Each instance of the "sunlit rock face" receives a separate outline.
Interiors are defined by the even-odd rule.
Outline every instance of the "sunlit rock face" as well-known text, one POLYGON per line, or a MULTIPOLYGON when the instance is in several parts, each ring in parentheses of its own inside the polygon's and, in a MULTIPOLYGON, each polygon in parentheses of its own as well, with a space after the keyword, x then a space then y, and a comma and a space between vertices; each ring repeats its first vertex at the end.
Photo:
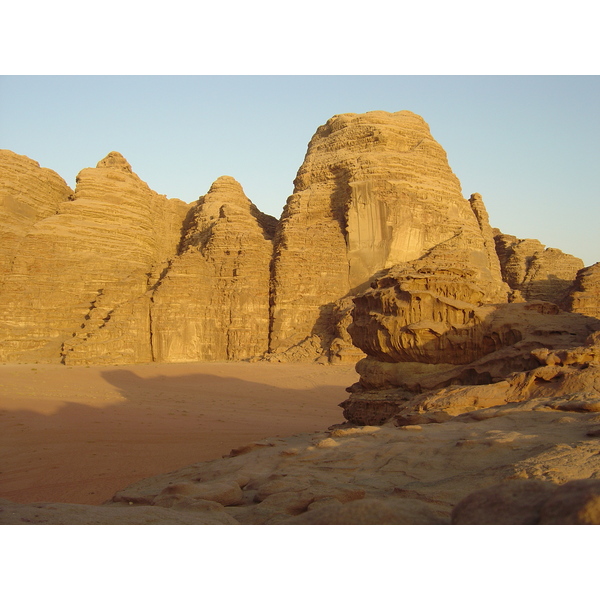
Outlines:
POLYGON ((556 304, 540 301, 486 304, 484 290, 477 281, 474 271, 462 266, 458 255, 454 261, 430 255, 426 258, 394 267, 372 284, 371 289, 354 298, 353 321, 349 328, 353 343, 368 355, 355 366, 361 379, 349 389, 352 396, 341 404, 346 420, 359 425, 379 425, 395 418, 402 426, 434 421, 479 408, 526 400, 542 390, 558 394, 558 389, 534 385, 536 377, 544 382, 552 380, 560 381, 565 394, 591 391, 598 386, 600 353, 598 349, 600 320, 586 315, 561 311, 556 304), (552 366, 562 362, 567 369, 557 370, 552 366), (525 391, 520 384, 530 380, 525 391), (451 393, 448 387, 461 386, 451 393), (537 371, 541 364, 549 367, 537 371), (567 374, 572 384, 566 385, 567 374), (536 372, 527 379, 527 372, 536 372), (516 377, 519 372, 525 379, 516 377))
POLYGON ((475 206, 462 196, 459 181, 450 169, 444 150, 432 137, 428 126, 422 118, 408 111, 395 113, 377 112, 337 115, 319 128, 310 142, 305 160, 298 173, 293 194, 288 200, 277 232, 274 266, 271 350, 276 351, 300 343, 311 336, 318 335, 324 339, 333 334, 328 328, 335 301, 348 294, 363 290, 377 273, 394 265, 418 259, 441 244, 466 252, 468 264, 476 271, 476 278, 483 283, 488 297, 499 301, 506 298, 485 209, 479 213, 474 209, 483 207, 480 197, 475 206))
POLYGON ((549 301, 591 317, 598 315, 595 266, 581 272, 582 261, 531 240, 521 240, 492 229, 482 197, 476 193, 465 199, 444 153, 422 118, 408 111, 395 113, 338 114, 318 129, 309 145, 280 221, 260 212, 233 177, 219 177, 205 196, 190 205, 155 193, 141 180, 123 156, 113 151, 94 167, 80 171, 74 193, 57 174, 9 151, 0 151, 0 358, 10 362, 62 362, 66 364, 98 364, 260 359, 282 361, 362 362, 360 368, 377 360, 380 373, 390 364, 464 365, 514 343, 518 335, 506 323, 501 330, 488 331, 490 305, 528 300, 549 301))
POLYGON ((572 286, 568 291, 562 305, 567 310, 600 319, 600 261, 589 267, 580 270, 577 274, 572 286))
POLYGON ((35 224, 57 213, 59 205, 72 199, 73 192, 62 178, 53 171, 40 167, 38 163, 25 156, 19 155, 7 150, 0 150, 0 288, 6 276, 10 273, 14 259, 19 253, 22 241, 35 224))
POLYGON ((4 175, 2 206, 9 214, 4 223, 5 237, 10 243, 2 254, 5 267, 0 292, 0 358, 5 361, 28 362, 62 362, 66 364, 103 364, 160 361, 172 362, 221 359, 240 359, 259 356, 268 350, 270 265, 276 219, 261 213, 247 198, 238 182, 229 177, 220 177, 198 202, 190 206, 178 200, 159 195, 139 179, 123 156, 113 151, 96 166, 79 172, 74 194, 56 175, 41 169, 31 160, 7 153, 0 157, 4 175))
POLYGON ((0 356, 7 361, 92 362, 116 361, 135 362, 148 360, 151 356, 147 323, 149 302, 135 300, 150 288, 153 266, 161 263, 176 251, 179 241, 181 225, 188 208, 182 201, 169 199, 154 192, 132 172, 126 160, 119 153, 111 153, 94 168, 85 169, 79 173, 73 200, 60 203, 54 214, 47 216, 29 229, 19 246, 18 253, 0 291, 0 336, 3 340, 0 356))
POLYGON ((270 263, 273 250, 273 236, 276 220, 260 212, 245 195, 240 184, 231 177, 220 177, 192 211, 185 229, 179 254, 171 262, 152 297, 152 341, 155 360, 163 362, 180 362, 202 360, 238 360, 260 356, 268 350, 269 318, 270 263))
POLYGON ((578 271, 584 267, 583 260, 553 248, 546 248, 542 243, 535 239, 519 239, 514 236, 503 234, 497 229, 493 229, 496 251, 500 261, 503 279, 516 293, 517 297, 526 300, 541 300, 557 303, 561 301, 570 288, 574 281, 578 271))

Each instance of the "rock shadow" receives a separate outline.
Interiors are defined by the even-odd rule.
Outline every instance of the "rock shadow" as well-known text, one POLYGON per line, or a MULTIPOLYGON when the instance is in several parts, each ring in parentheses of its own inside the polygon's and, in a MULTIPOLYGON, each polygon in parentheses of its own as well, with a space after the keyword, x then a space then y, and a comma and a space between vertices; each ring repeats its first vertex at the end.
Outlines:
POLYGON ((128 368, 101 369, 101 376, 107 386, 91 383, 74 399, 61 397, 62 406, 50 415, 29 409, 2 410, 0 428, 0 497, 19 502, 69 502, 97 504, 109 499, 115 492, 140 479, 169 472, 197 462, 221 458, 233 449, 268 437, 283 436, 322 430, 343 419, 339 403, 347 397, 344 380, 338 385, 315 385, 306 389, 294 389, 228 376, 224 365, 222 375, 199 373, 143 377, 128 368), (87 405, 80 396, 89 392, 101 397, 112 393, 112 401, 99 406, 87 405))

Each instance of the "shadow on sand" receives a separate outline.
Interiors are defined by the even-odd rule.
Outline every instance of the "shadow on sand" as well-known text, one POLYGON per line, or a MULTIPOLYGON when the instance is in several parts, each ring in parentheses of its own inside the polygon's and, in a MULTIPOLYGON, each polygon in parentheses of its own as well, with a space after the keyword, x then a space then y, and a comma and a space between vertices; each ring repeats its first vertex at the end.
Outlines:
MULTIPOLYGON (((3 410, 0 414, 0 496, 18 502, 68 502, 99 504, 127 485, 142 478, 172 471, 194 463, 222 457, 232 449, 266 437, 291 435, 322 430, 343 419, 339 403, 348 397, 345 388, 356 377, 345 372, 338 385, 318 385, 295 389, 232 377, 203 373, 144 377, 130 369, 116 367, 108 370, 100 369, 99 375, 78 387, 75 400, 63 391, 53 397, 51 388, 40 389, 40 402, 61 399, 60 408, 51 414, 42 414, 34 410, 3 410)), ((70 371, 64 370, 61 375, 67 382, 70 371)))

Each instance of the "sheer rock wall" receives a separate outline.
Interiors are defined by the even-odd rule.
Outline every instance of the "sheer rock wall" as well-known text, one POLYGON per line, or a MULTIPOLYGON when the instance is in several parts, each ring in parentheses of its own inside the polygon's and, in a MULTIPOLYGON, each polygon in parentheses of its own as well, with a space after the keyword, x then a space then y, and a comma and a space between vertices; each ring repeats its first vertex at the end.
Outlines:
POLYGON ((336 115, 315 132, 280 221, 260 212, 232 177, 219 177, 207 194, 191 205, 155 193, 133 171, 125 159, 115 152, 78 175, 74 193, 57 174, 9 151, 0 151, 0 358, 7 362, 119 363, 257 359, 277 361, 314 360, 337 362, 378 361, 377 372, 395 361, 431 366, 467 363, 504 344, 500 331, 489 337, 482 327, 493 304, 524 300, 550 300, 589 316, 597 316, 596 271, 582 272, 575 286, 575 274, 583 266, 580 260, 541 245, 537 240, 521 240, 492 229, 480 194, 465 199, 444 152, 421 117, 410 112, 378 112, 336 115))
POLYGON ((6 276, 10 273, 14 259, 19 253, 23 239, 36 223, 55 214, 62 203, 72 199, 73 191, 54 171, 40 167, 38 163, 25 156, 19 155, 7 150, 0 150, 0 288, 6 276))
POLYGON ((365 290, 376 274, 395 265, 418 259, 437 246, 442 245, 464 253, 464 259, 475 269, 475 278, 483 283, 489 300, 505 301, 507 289, 502 282, 485 209, 478 215, 474 207, 484 207, 480 199, 474 204, 463 198, 458 180, 449 167, 444 149, 433 139, 425 120, 409 111, 389 113, 379 111, 362 114, 346 114, 335 116, 317 130, 310 143, 305 160, 298 173, 293 194, 288 200, 277 232, 273 277, 273 298, 271 351, 281 351, 316 335, 327 345, 335 332, 331 331, 332 313, 336 299, 365 290))
MULTIPOLYGON (((78 362, 82 360, 136 362, 149 358, 149 336, 137 337, 128 332, 125 339, 113 334, 103 353, 95 343, 96 334, 105 328, 110 320, 111 329, 118 330, 115 324, 121 313, 118 309, 147 287, 152 266, 163 261, 176 250, 186 205, 178 200, 169 200, 155 193, 133 173, 127 161, 118 153, 111 153, 93 169, 85 169, 79 173, 73 201, 60 203, 56 212, 38 222, 21 241, 18 254, 0 292, 0 337, 4 342, 0 350, 0 357, 6 361, 78 362)), ((125 310, 123 327, 129 331, 130 323, 145 319, 143 303, 125 310)))
POLYGON ((214 183, 206 196, 202 197, 192 212, 189 225, 184 234, 179 254, 173 259, 152 297, 152 335, 155 360, 163 362, 179 362, 203 360, 238 360, 260 356, 268 350, 270 269, 273 247, 272 239, 276 220, 260 212, 245 195, 239 183, 230 177, 221 177, 214 183))

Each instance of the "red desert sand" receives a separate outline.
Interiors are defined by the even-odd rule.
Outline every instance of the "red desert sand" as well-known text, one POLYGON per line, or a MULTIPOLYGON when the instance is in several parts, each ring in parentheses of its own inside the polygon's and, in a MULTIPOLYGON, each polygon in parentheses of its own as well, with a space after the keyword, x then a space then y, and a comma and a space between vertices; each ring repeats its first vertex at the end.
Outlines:
POLYGON ((142 478, 172 471, 194 463, 220 458, 234 448, 267 437, 317 431, 344 420, 338 404, 348 397, 345 388, 359 379, 353 365, 331 366, 312 364, 246 363, 213 363, 159 364, 90 367, 67 367, 60 365, 0 365, 0 497, 20 503, 45 502, 100 504, 111 498, 115 492, 142 478))

